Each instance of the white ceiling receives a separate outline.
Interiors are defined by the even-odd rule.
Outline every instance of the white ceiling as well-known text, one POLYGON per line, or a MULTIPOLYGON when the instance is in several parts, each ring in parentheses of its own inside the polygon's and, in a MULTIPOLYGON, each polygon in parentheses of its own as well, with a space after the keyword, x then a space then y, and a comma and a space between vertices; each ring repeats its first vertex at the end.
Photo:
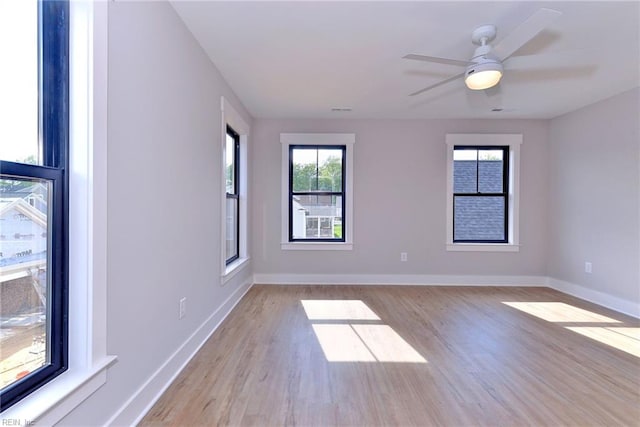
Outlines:
POLYGON ((295 2, 193 1, 176 0, 173 6, 251 114, 260 118, 552 118, 640 85, 640 2, 626 2, 493 2, 413 1, 359 2, 299 1, 295 2), (555 22, 519 50, 515 55, 547 54, 532 67, 507 71, 498 88, 479 92, 467 90, 460 79, 414 97, 406 95, 465 70, 456 66, 405 60, 402 56, 412 53, 468 60, 473 52, 471 33, 478 25, 490 23, 498 27, 497 43, 542 6, 563 12, 555 22), (331 107, 352 107, 352 112, 332 112, 331 107), (491 108, 504 108, 503 112, 491 112, 491 108))

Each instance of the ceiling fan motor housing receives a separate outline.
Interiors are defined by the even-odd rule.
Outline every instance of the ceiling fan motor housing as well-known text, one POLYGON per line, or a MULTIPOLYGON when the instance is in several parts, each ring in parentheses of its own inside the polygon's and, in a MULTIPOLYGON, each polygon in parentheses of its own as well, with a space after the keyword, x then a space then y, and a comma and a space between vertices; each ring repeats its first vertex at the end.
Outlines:
POLYGON ((474 63, 468 66, 466 71, 465 76, 468 76, 474 73, 489 70, 499 71, 501 73, 505 72, 502 63, 498 60, 488 57, 481 57, 479 58, 473 58, 474 63))

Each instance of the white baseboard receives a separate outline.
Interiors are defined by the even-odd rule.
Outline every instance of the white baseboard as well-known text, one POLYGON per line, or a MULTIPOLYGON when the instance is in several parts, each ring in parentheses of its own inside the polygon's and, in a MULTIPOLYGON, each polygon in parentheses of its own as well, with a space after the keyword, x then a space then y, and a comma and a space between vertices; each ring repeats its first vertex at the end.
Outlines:
POLYGON ((583 286, 553 278, 548 278, 548 286, 551 288, 572 296, 588 301, 613 310, 636 318, 640 318, 640 303, 635 302, 623 299, 598 291, 587 288, 583 286))
POLYGON ((489 276, 467 275, 386 275, 332 274, 254 274, 254 284, 303 285, 313 284, 322 285, 413 285, 436 286, 538 286, 549 287, 559 291, 640 319, 640 304, 632 301, 626 300, 597 291, 575 284, 544 276, 489 276))
POLYGON ((252 286, 252 281, 248 280, 235 290, 227 299, 162 365, 127 401, 111 418, 105 425, 137 425, 156 402, 221 323, 252 286))
POLYGON ((421 275, 379 274, 370 275, 362 274, 254 274, 254 284, 304 285, 308 284, 329 285, 342 285, 346 284, 359 285, 415 285, 438 286, 547 286, 547 278, 543 276, 489 276, 467 275, 421 275))

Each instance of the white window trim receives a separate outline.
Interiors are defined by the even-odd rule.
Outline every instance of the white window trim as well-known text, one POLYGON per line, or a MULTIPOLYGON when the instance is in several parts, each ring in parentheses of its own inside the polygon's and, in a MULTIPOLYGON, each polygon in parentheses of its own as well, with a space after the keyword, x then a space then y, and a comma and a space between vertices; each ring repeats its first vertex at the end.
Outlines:
POLYGON ((353 250, 353 245, 353 147, 355 143, 355 134, 351 133, 281 133, 280 138, 282 146, 281 170, 281 250, 353 250), (345 213, 344 221, 347 225, 344 242, 315 242, 311 241, 299 242, 289 242, 289 145, 342 145, 346 146, 345 171, 345 213))
POLYGON ((248 142, 250 127, 233 106, 225 97, 221 96, 221 190, 221 269, 222 273, 221 285, 225 285, 229 281, 239 272, 247 266, 250 259, 248 245, 248 142), (240 150, 238 162, 239 170, 239 198, 240 208, 238 221, 240 229, 239 257, 227 266, 225 250, 226 244, 226 177, 225 172, 226 166, 225 162, 226 156, 226 128, 228 124, 240 136, 240 150))
POLYGON ((107 170, 107 24, 108 18, 106 2, 75 1, 70 3, 70 144, 69 173, 70 177, 69 238, 69 369, 2 413, 2 419, 20 420, 24 424, 32 422, 43 425, 54 425, 107 382, 107 369, 117 358, 107 354, 107 170))
POLYGON ((446 134, 447 152, 447 181, 446 222, 447 226, 446 235, 446 251, 476 251, 499 252, 518 252, 520 247, 519 240, 519 210, 520 176, 520 149, 523 139, 523 134, 446 134), (454 146, 476 146, 509 146, 509 184, 508 243, 453 243, 453 156, 454 146))

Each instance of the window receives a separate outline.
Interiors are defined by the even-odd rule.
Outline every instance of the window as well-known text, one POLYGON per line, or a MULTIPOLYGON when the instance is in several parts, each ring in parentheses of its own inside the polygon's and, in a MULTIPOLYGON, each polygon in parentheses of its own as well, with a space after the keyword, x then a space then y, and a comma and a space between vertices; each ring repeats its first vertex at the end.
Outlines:
POLYGON ((237 284, 245 277, 240 273, 248 267, 250 258, 249 254, 248 209, 249 203, 248 198, 249 184, 248 150, 250 127, 239 112, 227 98, 221 97, 221 125, 220 140, 221 164, 220 168, 221 180, 221 212, 220 221, 221 231, 220 235, 221 285, 225 286, 230 280, 237 284))
POLYGON ((352 249, 353 224, 352 220, 353 200, 353 181, 352 176, 354 134, 281 134, 282 150, 282 213, 282 249, 306 249, 321 250, 325 249, 348 250, 352 249))
POLYGON ((239 234, 240 230, 239 223, 239 184, 238 180, 239 176, 239 167, 240 137, 231 127, 227 125, 225 156, 226 214, 226 236, 225 255, 226 265, 239 258, 239 234))
POLYGON ((0 244, 0 316, 3 325, 0 331, 0 365, 0 406, 3 411, 65 371, 68 366, 68 276, 68 177, 67 171, 69 124, 69 5, 66 1, 32 1, 12 3, 16 13, 0 13, 4 17, 0 26, 12 32, 0 38, 8 75, 3 79, 0 106, 5 117, 11 117, 0 129, 0 216, 3 220, 0 244))
POLYGON ((448 153, 447 176, 447 250, 458 250, 518 251, 518 223, 519 155, 522 136, 511 134, 447 134, 448 153))
POLYGON ((289 181, 290 185, 289 208, 289 241, 333 241, 344 242, 344 224, 342 220, 345 201, 343 175, 346 146, 316 146, 308 145, 304 146, 290 145, 290 174, 289 181))
POLYGON ((498 243, 506 243, 508 235, 508 147, 501 146, 491 147, 463 146, 455 146, 453 156, 453 178, 454 182, 453 205, 453 242, 498 243))

